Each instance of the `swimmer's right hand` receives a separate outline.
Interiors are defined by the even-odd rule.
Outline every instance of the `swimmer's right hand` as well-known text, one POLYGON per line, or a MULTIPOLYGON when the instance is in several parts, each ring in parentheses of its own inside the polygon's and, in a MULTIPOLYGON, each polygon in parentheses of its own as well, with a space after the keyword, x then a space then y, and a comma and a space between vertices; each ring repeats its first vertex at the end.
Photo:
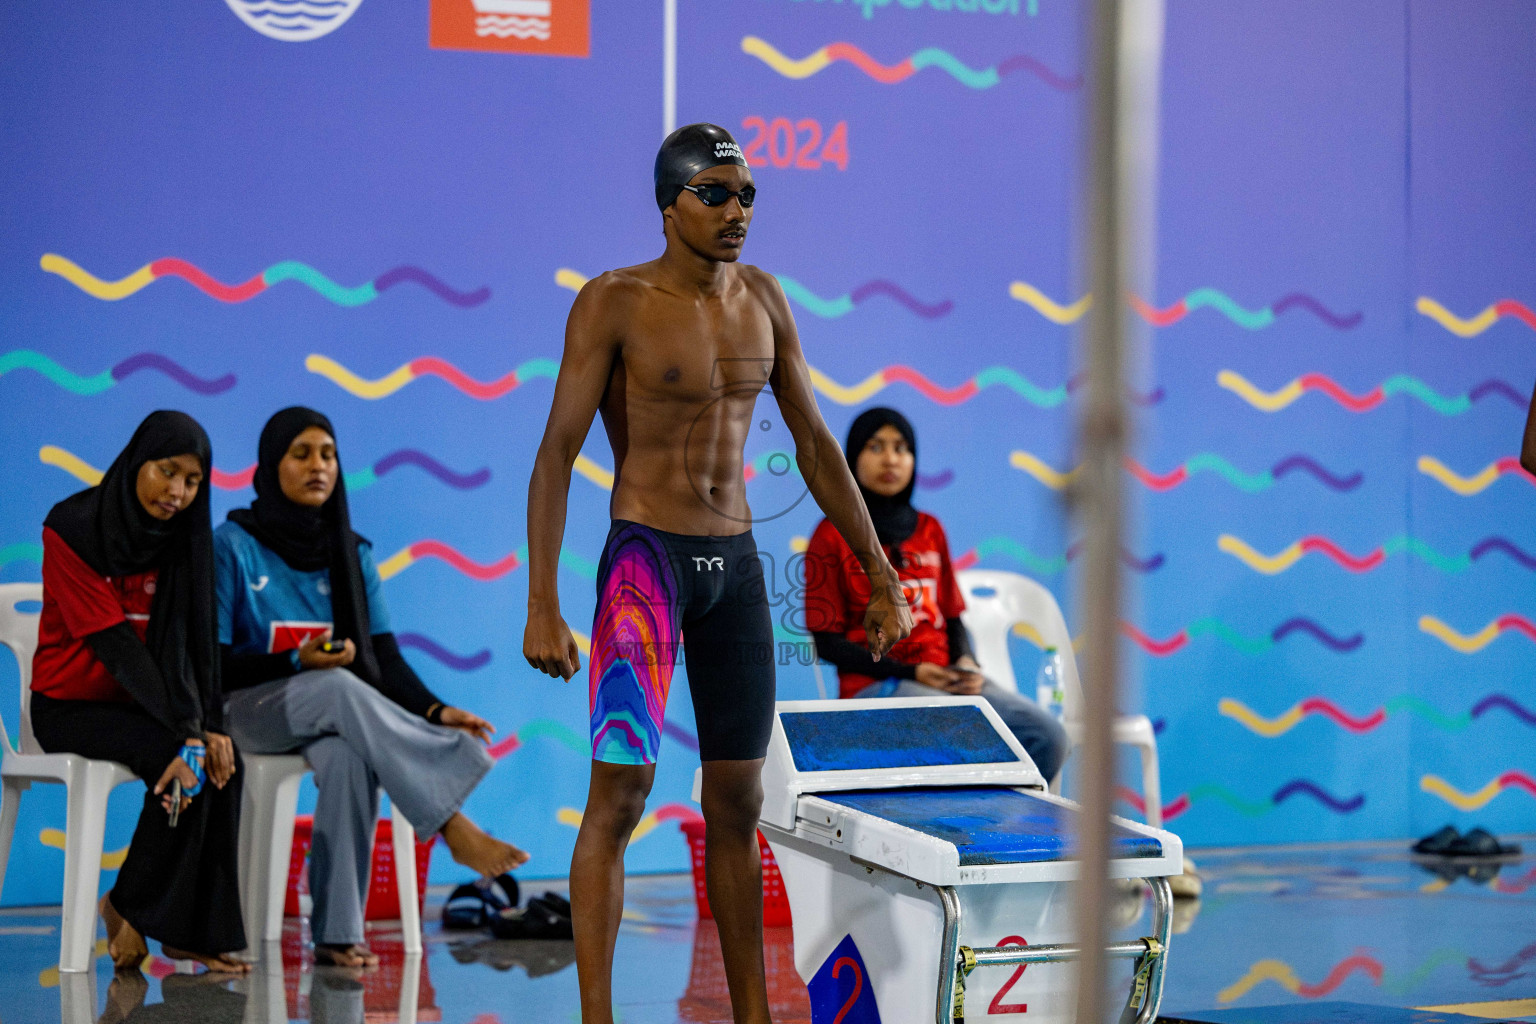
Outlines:
POLYGON ((530 613, 524 636, 524 655, 530 666, 552 677, 568 680, 580 669, 580 654, 570 629, 557 613, 530 613))
POLYGON ((867 643, 872 656, 877 661, 893 647, 912 632, 913 622, 909 606, 897 582, 887 586, 875 586, 864 616, 864 625, 867 643))

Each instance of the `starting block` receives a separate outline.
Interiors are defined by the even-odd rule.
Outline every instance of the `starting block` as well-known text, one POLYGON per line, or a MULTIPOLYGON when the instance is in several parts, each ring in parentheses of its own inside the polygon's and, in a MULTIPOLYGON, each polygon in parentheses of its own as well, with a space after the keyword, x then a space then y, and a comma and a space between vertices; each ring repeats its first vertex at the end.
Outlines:
MULTIPOLYGON (((980 698, 928 698, 779 702, 763 775, 765 797, 760 828, 774 851, 792 909, 796 966, 809 989, 813 1024, 978 1024, 999 1018, 1068 1024, 1074 1016, 1077 971, 1049 965, 1078 960, 1074 891, 1079 867, 1072 855, 1078 805, 1047 792, 1047 782, 995 712, 980 698)), ((1107 947, 1108 956, 1134 960, 1123 1021, 1149 1024, 1158 1013, 1168 949, 1172 902, 1166 877, 1182 872, 1182 841, 1171 833, 1116 818, 1112 823, 1111 877, 1147 880, 1153 892, 1152 936, 1107 947)))

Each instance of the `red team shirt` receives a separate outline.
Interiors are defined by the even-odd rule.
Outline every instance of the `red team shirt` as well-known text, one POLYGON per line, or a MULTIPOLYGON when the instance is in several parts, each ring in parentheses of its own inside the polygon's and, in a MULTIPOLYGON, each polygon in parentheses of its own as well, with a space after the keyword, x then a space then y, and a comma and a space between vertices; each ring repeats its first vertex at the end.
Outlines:
MULTIPOLYGON (((950 663, 946 623, 959 617, 966 607, 951 565, 947 539, 937 519, 919 511, 916 529, 900 546, 903 563, 897 570, 915 624, 910 635, 891 649, 889 657, 911 664, 926 662, 946 666, 950 663)), ((823 519, 813 534, 806 553, 806 594, 807 626, 810 631, 839 633, 854 643, 865 644, 863 619, 871 593, 870 585, 846 541, 831 523, 823 519)), ((861 675, 839 673, 840 695, 846 699, 877 680, 861 675)), ((885 547, 888 558, 893 549, 885 547)))
POLYGON ((141 640, 145 640, 158 570, 113 578, 98 574, 52 530, 43 528, 43 598, 39 629, 39 644, 34 658, 31 688, 50 697, 61 699, 132 702, 129 692, 120 685, 85 642, 85 637, 128 620, 141 640))

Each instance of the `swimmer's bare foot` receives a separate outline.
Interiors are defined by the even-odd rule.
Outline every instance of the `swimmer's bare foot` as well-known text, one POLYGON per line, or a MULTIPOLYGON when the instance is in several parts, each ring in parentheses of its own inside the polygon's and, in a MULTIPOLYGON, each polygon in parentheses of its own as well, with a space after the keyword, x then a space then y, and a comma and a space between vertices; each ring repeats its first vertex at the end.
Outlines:
POLYGON ((147 945, 141 934, 118 913, 112 904, 109 893, 102 897, 98 909, 106 927, 108 938, 108 951, 117 970, 136 970, 148 955, 147 945))
POLYGON ((328 944, 316 943, 314 947, 316 966, 332 966, 344 968, 369 968, 378 966, 380 959, 378 955, 362 944, 352 943, 328 944))
POLYGON ((508 872, 529 861, 529 854, 510 844, 489 836, 462 813, 455 813, 443 827, 441 833, 455 862, 470 868, 482 876, 491 877, 508 872))
POLYGON ((211 971, 234 974, 248 974, 252 968, 249 963, 236 957, 232 954, 203 954, 175 949, 162 943, 162 953, 167 959, 178 960, 190 960, 204 964, 211 971))

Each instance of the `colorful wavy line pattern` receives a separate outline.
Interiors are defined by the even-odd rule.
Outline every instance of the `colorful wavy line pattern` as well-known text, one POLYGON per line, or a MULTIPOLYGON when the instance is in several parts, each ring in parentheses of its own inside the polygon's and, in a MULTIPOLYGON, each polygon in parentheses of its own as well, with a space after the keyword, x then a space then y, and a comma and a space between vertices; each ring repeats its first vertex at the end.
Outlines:
POLYGON ((1234 535, 1224 534, 1218 538, 1218 549, 1232 555, 1257 572, 1272 576, 1287 571, 1308 553, 1322 553, 1350 572, 1361 573, 1371 571, 1384 563, 1389 556, 1408 551, 1441 572, 1458 573, 1470 569, 1474 562, 1494 552, 1502 552, 1526 569, 1536 570, 1536 558, 1504 537, 1492 536, 1479 541, 1467 554, 1459 556, 1443 555, 1421 540, 1401 534, 1362 556, 1351 555, 1325 536, 1311 535, 1302 538, 1273 555, 1265 555, 1234 535))
POLYGON ((1437 301, 1427 296, 1420 296, 1415 306, 1417 312, 1433 320, 1450 332, 1464 338, 1474 337, 1486 331, 1502 318, 1507 317, 1519 320, 1536 331, 1536 312, 1522 303, 1512 299, 1499 299, 1474 316, 1464 319, 1452 313, 1437 301))
MULTIPOLYGON (((1084 378, 1079 375, 1056 387, 1043 388, 1008 366, 994 366, 983 369, 966 381, 953 387, 943 387, 912 367, 896 364, 876 371, 856 384, 842 384, 815 367, 809 367, 813 385, 817 391, 836 403, 847 406, 863 403, 894 383, 905 383, 935 403, 948 406, 962 404, 990 387, 1004 387, 1037 407, 1051 409, 1059 407, 1083 385, 1084 378)), ((561 267, 555 274, 556 284, 577 292, 589 280, 577 271, 561 267)), ((1148 407, 1161 403, 1167 394, 1160 387, 1145 393, 1131 392, 1129 398, 1137 406, 1148 407)), ((800 297, 800 293, 824 303, 791 279, 780 277, 788 295, 809 309, 809 304, 800 297)), ((863 290, 888 283, 876 281, 862 286, 852 294, 851 302, 857 303, 863 290)))
MULTIPOLYGON (((349 489, 358 490, 373 486, 383 476, 398 468, 409 465, 420 468, 446 485, 459 490, 475 489, 489 482, 491 471, 484 467, 469 473, 461 473, 451 470, 426 453, 413 449, 401 449, 383 457, 371 467, 346 473, 346 482, 349 489)), ((57 446, 45 445, 39 451, 39 461, 64 470, 91 487, 102 480, 103 473, 73 453, 57 446)), ((250 486, 257 466, 253 465, 232 472, 213 468, 209 474, 211 485, 222 490, 239 490, 250 486)))
POLYGON ((860 285, 851 292, 832 299, 823 298, 792 278, 782 275, 775 275, 787 297, 817 316, 826 319, 836 319, 851 313, 859 305, 877 295, 887 296, 916 315, 925 319, 940 318, 953 310, 953 300, 944 299, 934 303, 924 303, 893 282, 882 279, 875 279, 860 285))
MULTIPOLYGON (((1281 459, 1271 470, 1244 474, 1223 457, 1212 453, 1198 453, 1167 474, 1156 474, 1128 456, 1125 460, 1125 469, 1147 488, 1157 492, 1172 490, 1199 473, 1211 471, 1233 486, 1247 493, 1267 491, 1288 474, 1299 471, 1306 472, 1330 489, 1339 492, 1351 491, 1363 483, 1363 474, 1358 471, 1347 476, 1336 476, 1307 455, 1297 454, 1281 459)), ((1054 490, 1062 490, 1074 480, 1080 467, 1064 472, 1056 469, 1031 453, 1017 450, 1010 454, 1010 464, 1054 490)))
POLYGON ((948 487, 955 479, 954 471, 950 469, 945 469, 937 473, 931 474, 916 473, 916 485, 919 489, 932 490, 938 490, 948 487))
POLYGON ((66 369, 49 357, 33 350, 18 349, 0 355, 0 375, 21 369, 34 371, 65 390, 80 396, 93 396, 108 390, 132 374, 144 370, 156 370, 195 393, 208 396, 220 394, 235 386, 237 378, 231 373, 212 379, 198 377, 167 357, 153 352, 140 353, 127 357, 108 369, 87 378, 66 369))
POLYGON ((43 557, 43 549, 40 544, 30 543, 18 543, 0 547, 0 570, 13 563, 25 561, 40 565, 43 557))
MULTIPOLYGON (((813 366, 809 368, 812 384, 818 392, 840 405, 848 406, 865 402, 892 384, 905 383, 936 404, 951 406, 965 403, 990 387, 1004 387, 1038 408, 1053 409, 1064 404, 1082 385, 1080 376, 1071 379, 1066 383, 1046 390, 1007 366, 993 366, 984 369, 959 385, 947 388, 934 382, 918 370, 899 364, 878 370, 856 384, 844 385, 813 366)), ((1146 407, 1160 403, 1166 395, 1162 388, 1146 393, 1133 393, 1130 397, 1135 404, 1146 407)))
POLYGON ((1436 796, 1462 811, 1478 811, 1507 789, 1519 788, 1536 798, 1536 779, 1520 771, 1511 770, 1503 773, 1473 793, 1463 793, 1438 776, 1431 774, 1424 775, 1420 782, 1421 790, 1436 796))
MULTIPOLYGON (((641 840, 665 821, 701 821, 703 816, 684 804, 670 803, 644 815, 630 836, 631 842, 641 840)), ((579 829, 583 818, 582 812, 571 807, 562 807, 557 812, 556 818, 558 822, 579 829)))
MULTIPOLYGON (((445 562, 460 573, 478 581, 489 581, 497 579, 527 564, 527 546, 523 545, 495 562, 479 563, 469 558, 451 546, 436 540, 426 539, 407 545, 377 565, 381 579, 389 580, 424 559, 435 558, 445 562)), ((558 565, 588 579, 595 579, 596 567, 592 562, 562 549, 558 565)))
POLYGON ((1536 641, 1536 624, 1521 615, 1510 613, 1497 617, 1475 634, 1462 634, 1434 616, 1426 615, 1421 617, 1418 622, 1420 630, 1435 637, 1459 653, 1470 654, 1481 651, 1506 631, 1517 631, 1536 641))
POLYGON ((535 738, 548 738, 577 753, 585 755, 591 753, 587 740, 565 725, 552 719, 535 719, 526 723, 516 732, 490 745, 488 751, 493 758, 498 760, 514 752, 535 738))
POLYGON ((1080 75, 1063 76, 1034 58, 1024 55, 1010 56, 994 67, 972 69, 944 49, 926 47, 894 65, 883 65, 857 46, 844 42, 833 42, 800 59, 791 59, 760 37, 748 36, 743 38, 741 48, 743 52, 760 60, 781 76, 794 80, 800 80, 813 76, 837 61, 846 61, 877 82, 888 85, 899 83, 929 67, 937 67, 968 88, 980 91, 994 87, 1007 75, 1021 71, 1028 72, 1050 87, 1063 93, 1079 89, 1083 81, 1080 75))
POLYGON ((397 639, 400 647, 419 650, 453 670, 463 672, 477 670, 492 661, 492 651, 483 648, 468 655, 461 655, 451 651, 425 635, 407 632, 398 634, 397 639))
POLYGON ((191 263, 177 258, 156 259, 117 281, 104 281, 63 256, 49 253, 41 256, 40 269, 64 278, 89 295, 105 301, 117 301, 134 294, 159 279, 172 276, 182 278, 211 297, 226 303, 243 303, 279 283, 291 280, 300 282, 337 306, 354 307, 366 304, 397 285, 408 282, 423 286, 445 302, 460 308, 479 306, 490 298, 490 290, 486 286, 469 292, 455 290, 419 266, 404 265, 391 269, 372 281, 353 287, 342 286, 307 264, 297 261, 281 261, 242 283, 233 285, 222 283, 191 263))
MULTIPOLYGON (((62 830, 50 827, 42 829, 39 834, 39 840, 42 845, 63 851, 65 847, 66 833, 62 830)), ((116 870, 121 867, 126 858, 129 848, 126 844, 119 849, 112 851, 103 851, 100 860, 102 870, 116 870)))
POLYGON ((426 356, 411 360, 383 377, 372 379, 363 378, 325 355, 313 354, 305 359, 306 369, 331 381, 351 394, 364 399, 375 400, 390 396, 412 382, 427 376, 438 377, 468 396, 483 401, 498 399, 532 379, 556 379, 559 367, 557 361, 541 358, 527 360, 511 372, 494 381, 483 382, 469 376, 448 361, 436 357, 426 356))
MULTIPOLYGON (((1081 553, 1082 545, 1080 541, 1069 546, 1064 556, 1053 559, 1038 555, 1010 537, 1000 535, 986 539, 953 559, 953 566, 957 571, 971 568, 984 559, 1000 556, 1004 556, 1020 563, 1034 575, 1051 575, 1064 571, 1081 553)), ((1165 564, 1166 556, 1158 552, 1147 559, 1140 559, 1128 549, 1121 548, 1121 561, 1126 567, 1143 574, 1155 571, 1165 564)))
MULTIPOLYGON (((1187 812, 1197 801, 1208 798, 1218 799, 1245 817, 1258 817, 1266 814, 1293 796, 1306 795, 1335 813, 1342 814, 1354 813, 1364 806, 1367 797, 1362 793, 1346 799, 1335 797, 1316 783, 1306 779, 1294 779, 1280 786, 1268 800, 1255 801, 1247 799, 1216 783, 1202 784, 1166 803, 1163 810, 1164 821, 1170 821, 1187 812)), ((1145 802, 1140 795, 1124 787, 1116 787, 1117 798, 1135 808, 1140 815, 1145 816, 1145 802)))
POLYGON ((1322 393, 1350 412, 1361 413, 1372 410, 1398 394, 1408 394, 1441 415, 1452 416, 1468 412, 1476 402, 1491 396, 1502 396, 1519 408, 1525 408, 1526 402, 1510 383, 1495 379, 1485 380, 1465 394, 1451 397, 1442 396, 1421 380, 1405 374, 1396 375, 1361 395, 1355 395, 1322 373, 1306 373, 1279 389, 1269 392, 1263 391, 1235 371, 1221 370, 1217 377, 1218 385, 1235 393, 1250 405, 1264 412, 1273 413, 1284 409, 1310 391, 1322 393))
POLYGON ((526 545, 521 546, 511 553, 496 561, 482 564, 471 560, 451 546, 436 540, 426 539, 407 545, 377 565, 381 579, 387 580, 392 578, 423 559, 434 558, 442 560, 464 575, 479 581, 493 580, 505 575, 526 564, 526 545))
POLYGON ((1512 475, 1522 478, 1528 483, 1536 485, 1536 479, 1521 466, 1517 458, 1510 456, 1500 458, 1470 477, 1463 477, 1447 467, 1436 458, 1425 455, 1416 460, 1419 472, 1429 476, 1460 496, 1473 496, 1486 489, 1504 475, 1512 475))
POLYGON ((1337 963, 1322 980, 1313 985, 1301 982, 1290 965, 1279 959, 1266 959, 1255 962, 1238 981, 1220 991, 1217 995, 1218 1003, 1230 1003, 1240 998, 1265 981, 1273 981, 1290 993, 1309 999, 1316 999, 1331 993, 1355 972, 1363 973, 1377 985, 1381 984, 1385 968, 1378 960, 1362 953, 1357 953, 1337 963))
POLYGON ((1406 694, 1395 697, 1366 716, 1358 717, 1350 715, 1327 698, 1316 696, 1305 699, 1275 718, 1266 719, 1235 698, 1222 698, 1218 704, 1218 713, 1235 720, 1254 733, 1267 738, 1273 738, 1287 733, 1310 715, 1322 715, 1348 731, 1357 734, 1369 732, 1381 726, 1394 714, 1406 712, 1420 716, 1433 725, 1448 732, 1460 732, 1471 726, 1475 720, 1496 709, 1503 708, 1524 724, 1536 727, 1536 714, 1508 695, 1496 693, 1480 699, 1469 712, 1458 715, 1446 715, 1416 696, 1406 694))
MULTIPOLYGON (((1536 885, 1536 868, 1533 868, 1523 876, 1517 879, 1509 879, 1495 878, 1492 884, 1493 888, 1502 893, 1511 894, 1522 894, 1529 890, 1532 885, 1536 885)), ((1533 945, 1532 950, 1536 955, 1536 945, 1533 945)))
POLYGON ((1536 943, 1530 943, 1497 966, 1489 966, 1474 958, 1469 958, 1467 965, 1470 976, 1484 986, 1493 987, 1501 987, 1521 978, 1528 976, 1529 972, 1521 970, 1525 965, 1536 959, 1536 943))
MULTIPOLYGON (((1313 296, 1299 292, 1286 295, 1271 305, 1250 311, 1216 288, 1202 287, 1194 290, 1172 304, 1160 309, 1133 293, 1126 298, 1135 311, 1154 327, 1167 327, 1180 321, 1195 311, 1204 308, 1215 309, 1236 325, 1250 331, 1257 331, 1273 325, 1279 316, 1293 309, 1306 310, 1335 330, 1351 330, 1363 321, 1363 313, 1336 314, 1313 296)), ((1063 325, 1075 323, 1092 307, 1092 297, 1086 294, 1070 304, 1056 302, 1033 285, 1022 281, 1014 281, 1008 286, 1011 297, 1030 306, 1048 320, 1063 325)))
POLYGON ((1294 617, 1278 625, 1269 635, 1256 638, 1242 635, 1214 617, 1200 619, 1165 639, 1154 639, 1131 623, 1122 622, 1121 631, 1147 653, 1157 657, 1166 657, 1183 649, 1194 639, 1209 635, 1214 636, 1243 653, 1256 654, 1269 650, 1293 633, 1305 633, 1335 653, 1347 653, 1358 649, 1364 642, 1364 634, 1358 633, 1345 637, 1336 637, 1310 618, 1294 617))
POLYGON ((611 491, 614 483, 614 476, 611 470, 605 468, 584 455, 578 454, 573 465, 574 471, 603 489, 611 491))
POLYGON ((1061 325, 1069 325, 1075 323, 1091 308, 1092 300, 1091 295, 1084 295, 1071 304, 1065 305, 1057 302, 1033 285, 1022 281, 1014 281, 1009 284, 1009 296, 1030 306, 1051 322, 1061 325))
MULTIPOLYGON (((823 298, 796 280, 782 275, 775 275, 787 297, 818 317, 832 319, 843 317, 869 299, 884 294, 920 317, 932 319, 946 315, 953 310, 953 300, 946 299, 933 303, 925 303, 913 296, 898 284, 884 279, 875 279, 860 285, 851 292, 832 299, 823 298)), ((558 268, 554 275, 555 285, 578 293, 590 279, 572 268, 558 268)))

